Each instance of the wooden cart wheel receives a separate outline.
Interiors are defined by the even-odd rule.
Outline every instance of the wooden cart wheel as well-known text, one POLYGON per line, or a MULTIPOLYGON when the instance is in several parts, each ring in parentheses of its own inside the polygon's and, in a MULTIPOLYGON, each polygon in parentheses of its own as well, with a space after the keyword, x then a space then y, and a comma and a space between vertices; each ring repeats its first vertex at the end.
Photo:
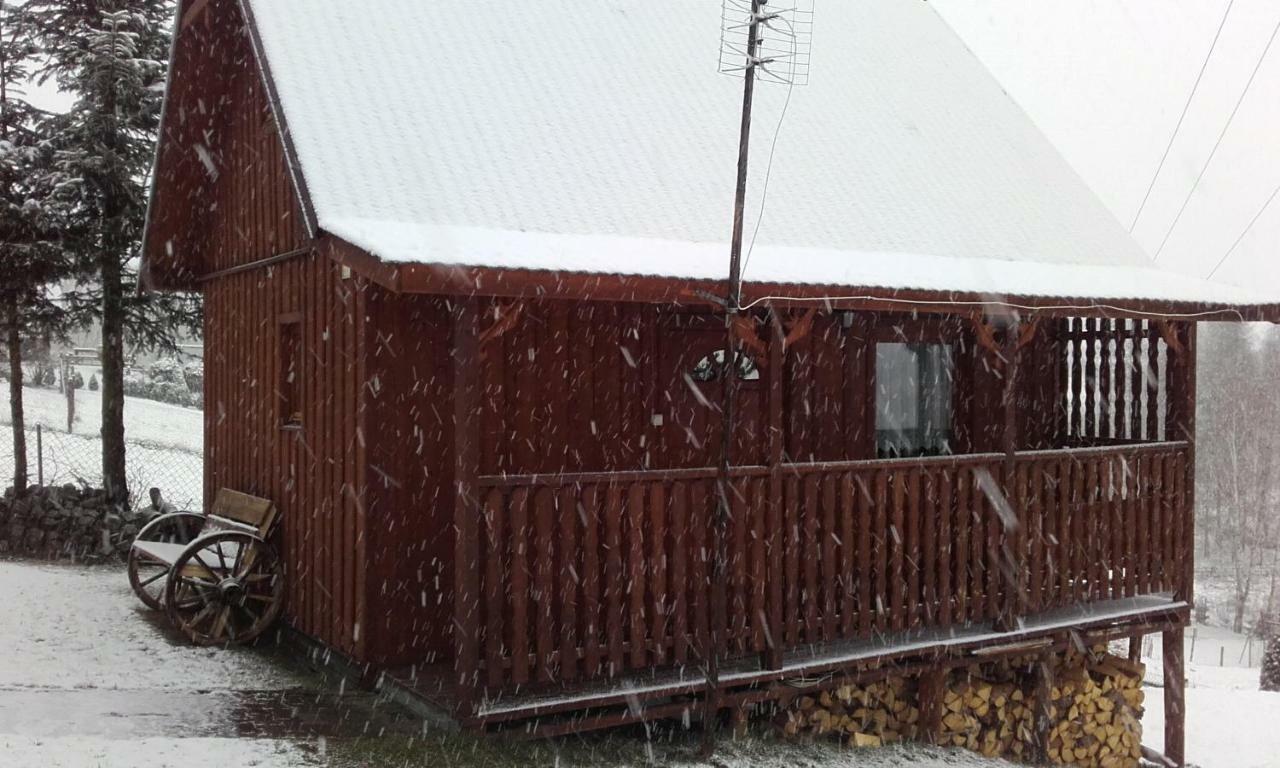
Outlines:
POLYGON ((281 613, 284 596, 284 565, 273 548, 255 534, 236 531, 224 531, 203 536, 190 544, 173 564, 166 586, 165 609, 172 623, 193 643, 204 646, 249 643, 265 632, 281 613))
MULTIPOLYGON (((160 610, 163 606, 163 601, 170 565, 132 547, 128 556, 127 568, 130 584, 142 602, 152 610, 160 610)), ((196 538, 205 522, 205 516, 192 512, 177 512, 160 516, 147 523, 138 533, 134 541, 155 542, 186 545, 196 538)))

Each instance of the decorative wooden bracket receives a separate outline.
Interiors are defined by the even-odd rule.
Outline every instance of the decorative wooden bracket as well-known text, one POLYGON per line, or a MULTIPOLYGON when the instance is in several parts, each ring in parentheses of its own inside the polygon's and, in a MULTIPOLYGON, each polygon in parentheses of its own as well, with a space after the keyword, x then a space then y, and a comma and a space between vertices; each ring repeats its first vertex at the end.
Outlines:
POLYGON ((973 325, 978 345, 994 356, 1001 364, 1005 360, 1000 346, 995 337, 994 327, 986 321, 984 315, 980 312, 976 312, 971 315, 971 321, 973 325))
POLYGON ((1185 352, 1185 347, 1178 337, 1177 330, 1169 320, 1156 320, 1156 325, 1169 350, 1173 351, 1178 357, 1182 357, 1185 352))
POLYGON ((802 340, 812 332, 813 324, 817 311, 817 307, 809 309, 800 319, 789 324, 787 330, 789 331, 783 341, 783 350, 792 345, 802 340))
POLYGON ((1020 350, 1029 345, 1034 339, 1038 330, 1040 319, 1034 318, 1021 327, 1017 347, 1020 350))
POLYGON ((760 368, 768 358, 768 347, 758 336, 753 321, 748 317, 740 315, 734 318, 733 326, 734 334, 743 345, 757 355, 756 365, 760 368))
POLYGON ((494 307, 497 318, 491 326, 480 334, 478 340, 482 353, 489 342, 499 338, 516 326, 523 312, 524 303, 514 301, 503 307, 494 307))
MULTIPOLYGON (((993 355, 1001 366, 1005 363, 1005 357, 1001 344, 997 341, 994 326, 987 321, 982 313, 974 313, 971 317, 977 339, 978 345, 993 355)), ((1027 346, 1034 340, 1039 328, 1039 318, 1035 318, 1022 325, 1019 331, 1016 349, 1021 350, 1027 346)))

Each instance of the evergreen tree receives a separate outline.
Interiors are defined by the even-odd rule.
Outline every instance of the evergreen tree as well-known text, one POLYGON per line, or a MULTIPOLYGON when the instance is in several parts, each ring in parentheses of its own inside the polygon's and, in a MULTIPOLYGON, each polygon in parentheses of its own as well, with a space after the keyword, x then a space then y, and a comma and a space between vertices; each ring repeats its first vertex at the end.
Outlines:
POLYGON ((0 328, 8 361, 14 465, 13 487, 20 493, 26 490, 28 472, 23 401, 23 373, 24 345, 34 338, 58 335, 67 314, 54 298, 55 282, 68 276, 69 264, 57 238, 62 211, 53 198, 49 177, 52 149, 47 137, 52 125, 50 116, 32 106, 23 96, 37 52, 33 35, 32 17, 12 0, 0 0, 0 328))
POLYGON ((36 21, 42 53, 50 60, 43 72, 77 100, 65 118, 55 157, 55 177, 62 197, 74 210, 72 229, 78 232, 76 254, 81 266, 96 277, 76 294, 76 306, 89 308, 102 325, 102 427, 104 487, 112 501, 127 502, 123 408, 124 342, 143 348, 173 348, 182 329, 199 327, 198 305, 193 297, 139 292, 137 256, 146 207, 148 179, 160 118, 174 6, 171 0, 25 0, 24 6, 36 21))

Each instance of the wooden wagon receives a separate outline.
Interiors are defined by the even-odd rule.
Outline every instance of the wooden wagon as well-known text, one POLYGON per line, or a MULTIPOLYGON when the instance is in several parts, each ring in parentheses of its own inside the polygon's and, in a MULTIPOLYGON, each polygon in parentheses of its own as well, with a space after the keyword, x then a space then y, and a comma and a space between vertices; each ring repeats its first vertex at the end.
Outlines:
POLYGON ((161 515, 142 528, 131 547, 128 559, 129 581, 142 602, 152 609, 165 611, 172 625, 198 646, 250 643, 268 629, 282 612, 284 589, 284 564, 268 540, 277 519, 277 509, 271 501, 221 488, 208 515, 184 511, 161 515))

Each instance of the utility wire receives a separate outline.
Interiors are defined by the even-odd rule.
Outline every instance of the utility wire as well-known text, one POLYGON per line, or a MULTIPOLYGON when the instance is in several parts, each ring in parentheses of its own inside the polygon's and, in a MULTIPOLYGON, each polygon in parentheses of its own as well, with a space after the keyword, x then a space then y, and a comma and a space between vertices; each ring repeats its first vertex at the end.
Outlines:
POLYGON ((742 275, 746 274, 761 227, 765 213, 773 165, 779 138, 793 95, 796 77, 794 60, 798 49, 798 40, 794 26, 784 17, 777 18, 787 24, 792 43, 792 71, 789 79, 787 93, 773 136, 765 176, 762 187, 760 204, 757 219, 742 267, 742 275))
POLYGON ((1218 137, 1208 157, 1201 168, 1194 183, 1188 192, 1177 214, 1167 230, 1161 243, 1152 260, 1158 260, 1168 242, 1170 237, 1187 209, 1189 203, 1203 178, 1231 125, 1274 42, 1280 30, 1280 19, 1278 19, 1269 38, 1266 46, 1263 50, 1218 137))
POLYGON ((1228 0, 1227 5, 1207 53, 1182 110, 1171 136, 1133 220, 1129 228, 1130 233, 1133 232, 1146 206, 1178 135, 1212 56, 1215 50, 1235 0, 1228 0))
POLYGON ((1280 186, 1277 186, 1263 205, 1257 212, 1227 251, 1217 263, 1211 272, 1207 275, 1206 279, 1212 279, 1225 263, 1239 245, 1274 201, 1280 193, 1280 186))

